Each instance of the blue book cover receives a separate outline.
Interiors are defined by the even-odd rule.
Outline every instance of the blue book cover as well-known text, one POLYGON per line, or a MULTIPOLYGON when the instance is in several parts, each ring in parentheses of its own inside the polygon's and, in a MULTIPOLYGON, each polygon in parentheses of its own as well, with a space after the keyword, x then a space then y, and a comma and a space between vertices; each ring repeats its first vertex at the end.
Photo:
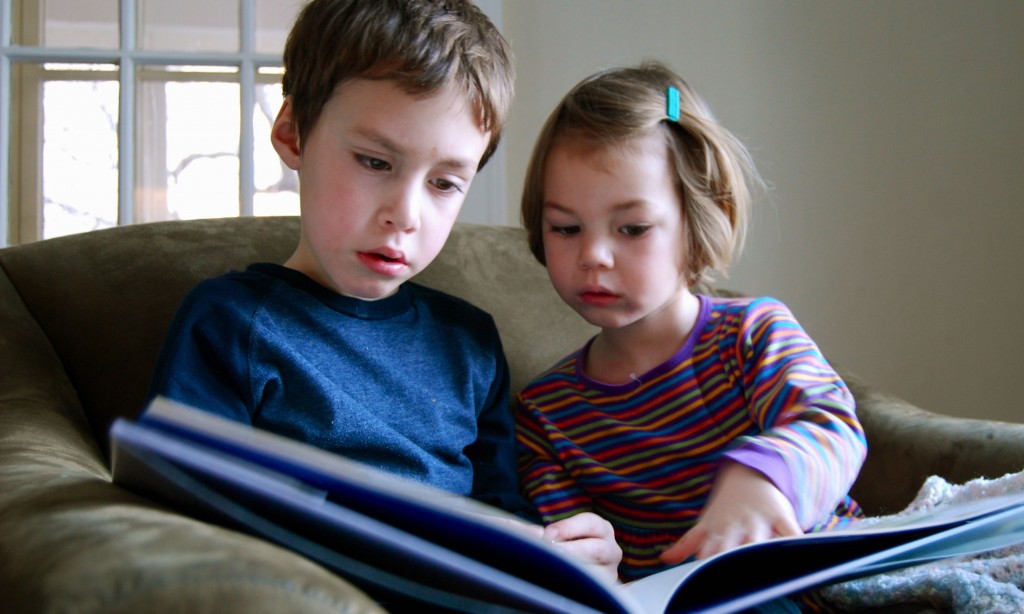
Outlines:
POLYGON ((197 517, 237 528, 300 553, 354 582, 386 606, 428 605, 458 611, 595 612, 624 613, 703 612, 727 614, 822 585, 945 558, 995 549, 1024 541, 1024 496, 993 498, 884 522, 750 544, 705 560, 681 565, 628 584, 613 583, 519 527, 521 520, 489 506, 392 475, 307 445, 158 397, 140 422, 116 421, 111 430, 114 481, 124 487, 175 506, 197 517))

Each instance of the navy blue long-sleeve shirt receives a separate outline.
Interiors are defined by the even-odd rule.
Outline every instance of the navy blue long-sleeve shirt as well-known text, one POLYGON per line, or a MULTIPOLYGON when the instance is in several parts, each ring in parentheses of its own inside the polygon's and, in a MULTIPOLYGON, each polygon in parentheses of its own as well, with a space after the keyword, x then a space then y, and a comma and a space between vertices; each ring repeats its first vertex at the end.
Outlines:
POLYGON ((533 509, 518 493, 512 417, 508 407, 509 375, 497 330, 489 314, 456 297, 412 283, 403 284, 395 295, 371 302, 334 293, 300 272, 279 265, 260 263, 201 283, 187 296, 169 330, 154 375, 151 392, 253 426, 302 441, 361 462, 452 492, 471 497, 528 517, 533 509))

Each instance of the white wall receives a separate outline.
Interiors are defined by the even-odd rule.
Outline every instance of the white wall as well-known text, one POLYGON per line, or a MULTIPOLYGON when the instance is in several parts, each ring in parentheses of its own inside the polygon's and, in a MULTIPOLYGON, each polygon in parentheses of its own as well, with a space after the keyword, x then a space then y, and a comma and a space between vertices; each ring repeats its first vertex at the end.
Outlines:
MULTIPOLYGON (((506 145, 501 142, 488 163, 474 179, 471 189, 468 193, 458 218, 460 222, 506 225, 507 191, 506 145)), ((504 0, 474 0, 477 5, 500 31, 504 32, 504 0)))
POLYGON ((784 299, 833 362, 920 406, 945 414, 1024 422, 1024 403, 1015 390, 1024 366, 1024 290, 1020 268, 1024 251, 1024 3, 1012 0, 780 1, 680 0, 511 0, 504 2, 504 28, 518 59, 517 97, 505 142, 509 212, 505 223, 517 224, 521 180, 533 139, 551 107, 572 84, 593 70, 652 57, 665 60, 706 97, 720 119, 747 143, 772 191, 755 214, 746 250, 724 285, 784 299))

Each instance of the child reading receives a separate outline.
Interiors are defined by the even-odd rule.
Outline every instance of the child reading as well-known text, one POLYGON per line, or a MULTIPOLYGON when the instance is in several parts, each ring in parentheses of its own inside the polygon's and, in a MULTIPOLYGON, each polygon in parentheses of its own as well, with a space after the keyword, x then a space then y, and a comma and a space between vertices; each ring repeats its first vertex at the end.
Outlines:
MULTIPOLYGON (((508 404, 509 376, 496 326, 489 315, 464 301, 408 281, 436 258, 451 230, 470 185, 498 143, 512 97, 514 74, 510 48, 484 14, 468 0, 428 1, 313 0, 301 10, 284 50, 283 104, 270 135, 281 160, 300 175, 301 230, 296 250, 284 264, 258 263, 200 284, 185 300, 168 333, 153 379, 152 392, 332 451, 391 472, 530 517, 536 513, 520 494, 516 477, 514 427, 508 404)), ((591 513, 555 525, 559 540, 586 560, 615 569, 620 554, 607 523, 591 513)))
POLYGON ((522 213, 532 253, 544 265, 559 297, 599 330, 595 337, 530 383, 519 395, 517 426, 522 486, 547 523, 589 510, 611 521, 624 555, 618 572, 623 580, 637 579, 693 556, 706 557, 742 544, 831 526, 860 512, 847 494, 866 455, 866 444, 850 392, 782 302, 768 298, 716 298, 695 293, 695 286, 710 270, 725 271, 742 238, 755 173, 746 149, 714 119, 705 104, 676 73, 653 61, 637 67, 611 70, 588 77, 566 95, 545 123, 531 156, 522 199, 522 213))

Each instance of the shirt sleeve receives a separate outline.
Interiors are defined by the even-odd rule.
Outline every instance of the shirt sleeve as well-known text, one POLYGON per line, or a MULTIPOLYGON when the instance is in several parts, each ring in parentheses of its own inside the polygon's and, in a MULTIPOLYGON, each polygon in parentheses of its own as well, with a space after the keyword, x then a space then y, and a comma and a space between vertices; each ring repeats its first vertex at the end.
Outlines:
POLYGON ((762 471, 790 499, 802 528, 808 531, 832 513, 849 492, 866 456, 866 443, 863 430, 855 413, 855 403, 850 391, 788 309, 778 301, 763 299, 751 303, 743 317, 735 349, 751 416, 763 431, 759 435, 740 437, 727 457, 762 471))
POLYGON ((547 435, 546 420, 541 412, 520 396, 516 405, 516 432, 519 472, 522 489, 531 502, 535 505, 544 523, 548 524, 587 511, 593 511, 593 502, 590 496, 569 473, 561 462, 547 435))
POLYGON ((160 395, 199 409, 220 415, 235 421, 251 424, 251 392, 247 357, 249 344, 248 331, 252 316, 251 302, 231 299, 231 283, 216 279, 201 283, 183 301, 166 335, 151 382, 150 398, 160 395))
POLYGON ((520 492, 518 484, 514 427, 512 413, 509 406, 510 386, 509 371, 496 329, 493 330, 496 347, 494 357, 496 370, 493 384, 477 420, 477 440, 465 450, 473 466, 473 481, 472 498, 512 513, 527 521, 535 522, 539 520, 536 509, 520 492))

